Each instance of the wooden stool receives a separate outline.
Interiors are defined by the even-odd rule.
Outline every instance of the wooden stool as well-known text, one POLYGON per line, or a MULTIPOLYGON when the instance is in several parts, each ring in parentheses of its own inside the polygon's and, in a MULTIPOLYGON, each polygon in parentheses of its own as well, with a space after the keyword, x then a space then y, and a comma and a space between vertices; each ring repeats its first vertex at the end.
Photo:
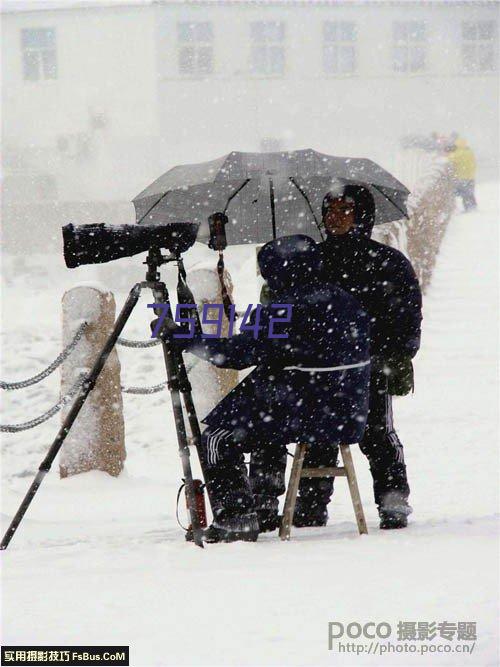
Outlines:
POLYGON ((340 450, 344 466, 340 467, 303 468, 304 460, 308 445, 303 444, 297 444, 285 500, 284 510, 279 533, 281 540, 289 540, 296 503, 299 484, 301 478, 326 478, 343 476, 347 477, 351 497, 358 528, 359 534, 367 534, 368 532, 351 453, 349 445, 341 444, 340 450))

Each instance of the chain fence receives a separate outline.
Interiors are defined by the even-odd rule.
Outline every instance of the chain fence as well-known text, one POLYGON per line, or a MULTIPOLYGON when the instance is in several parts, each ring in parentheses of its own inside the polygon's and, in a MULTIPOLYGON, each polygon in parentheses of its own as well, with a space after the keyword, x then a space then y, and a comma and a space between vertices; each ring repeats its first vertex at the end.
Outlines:
MULTIPOLYGON (((11 391, 31 386, 41 381, 47 377, 54 371, 68 358, 79 342, 88 326, 88 322, 83 322, 78 328, 72 340, 45 370, 26 380, 13 382, 0 381, 0 389, 11 391)), ((0 433, 16 433, 31 429, 43 423, 58 413, 78 392, 88 377, 86 373, 81 373, 66 395, 48 410, 37 417, 25 422, 17 424, 8 424, 0 425, 0 433)), ((129 386, 121 386, 122 393, 137 395, 149 395, 164 391, 168 386, 169 382, 165 381, 154 385, 145 387, 129 386)), ((157 338, 152 340, 142 341, 132 340, 120 337, 117 341, 119 345, 130 348, 149 348, 160 344, 161 340, 157 338)), ((185 368, 188 373, 195 367, 199 360, 198 358, 185 368)))
POLYGON ((11 391, 12 390, 17 390, 31 386, 43 380, 47 377, 60 366, 75 348, 82 336, 88 325, 88 322, 83 322, 78 328, 72 340, 63 350, 53 362, 43 371, 32 377, 22 381, 10 382, 0 381, 0 389, 11 391))
POLYGON ((18 424, 12 424, 0 425, 0 432, 9 433, 15 433, 25 431, 33 428, 43 423, 59 412, 77 393, 86 380, 87 376, 85 373, 82 373, 66 395, 62 398, 51 408, 40 416, 26 422, 18 424))
POLYGON ((131 348, 147 348, 152 347, 157 345, 161 342, 159 338, 154 339, 145 341, 136 341, 119 337, 116 344, 126 347, 131 348))

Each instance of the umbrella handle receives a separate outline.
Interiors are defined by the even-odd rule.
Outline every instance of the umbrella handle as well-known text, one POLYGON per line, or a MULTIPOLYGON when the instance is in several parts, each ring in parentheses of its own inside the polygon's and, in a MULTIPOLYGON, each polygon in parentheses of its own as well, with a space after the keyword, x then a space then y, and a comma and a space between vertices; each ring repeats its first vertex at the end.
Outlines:
POLYGON ((221 250, 219 253, 219 259, 217 263, 217 271, 221 288, 221 292, 222 300, 224 311, 228 321, 231 321, 231 317, 237 317, 236 313, 232 314, 231 309, 233 303, 229 294, 224 278, 224 262, 223 253, 221 250))

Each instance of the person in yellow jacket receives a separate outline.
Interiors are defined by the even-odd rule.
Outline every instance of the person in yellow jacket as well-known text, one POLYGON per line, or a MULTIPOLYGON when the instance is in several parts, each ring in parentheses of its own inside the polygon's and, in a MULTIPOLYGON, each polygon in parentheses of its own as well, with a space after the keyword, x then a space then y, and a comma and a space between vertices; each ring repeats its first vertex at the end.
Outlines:
POLYGON ((454 170, 455 188, 456 195, 462 198, 464 209, 466 211, 476 208, 477 204, 475 197, 475 186, 476 164, 474 153, 465 140, 459 137, 449 150, 448 158, 454 170))

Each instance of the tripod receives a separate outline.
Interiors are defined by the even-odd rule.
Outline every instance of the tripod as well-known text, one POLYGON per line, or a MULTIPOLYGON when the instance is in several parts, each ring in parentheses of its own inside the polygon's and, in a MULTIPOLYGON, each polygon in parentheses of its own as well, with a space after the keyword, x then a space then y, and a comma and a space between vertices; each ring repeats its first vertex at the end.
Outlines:
MULTIPOLYGON (((168 290, 164 282, 160 281, 159 266, 169 262, 177 262, 179 271, 179 280, 177 290, 180 303, 194 303, 194 299, 186 281, 186 275, 180 254, 162 255, 159 247, 151 246, 145 262, 148 267, 145 281, 135 284, 130 291, 125 303, 117 318, 112 331, 96 360, 92 369, 83 383, 75 400, 46 456, 39 467, 38 472, 9 526, 0 545, 1 550, 6 549, 16 531, 45 476, 49 471, 51 466, 87 397, 96 384, 97 379, 138 301, 143 288, 151 288, 156 303, 170 305, 168 290)), ((196 506, 195 492, 190 461, 190 455, 182 402, 186 411, 193 442, 199 448, 201 441, 201 432, 192 397, 190 385, 181 352, 175 347, 167 336, 162 336, 161 340, 173 410, 179 450, 185 484, 187 501, 195 545, 203 548, 202 531, 196 506)), ((175 326, 169 306, 164 326, 175 326)), ((154 313, 159 315, 160 308, 155 308, 154 313)), ((198 319, 197 328, 202 330, 198 319)))

